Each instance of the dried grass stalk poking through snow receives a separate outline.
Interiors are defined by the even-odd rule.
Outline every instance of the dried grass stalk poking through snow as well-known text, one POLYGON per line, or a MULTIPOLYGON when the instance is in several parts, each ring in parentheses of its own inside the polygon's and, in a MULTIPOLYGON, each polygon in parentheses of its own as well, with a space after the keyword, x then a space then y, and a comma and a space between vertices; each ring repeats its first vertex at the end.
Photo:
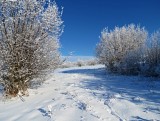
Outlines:
POLYGON ((15 96, 20 92, 24 94, 29 86, 30 80, 34 78, 39 76, 42 72, 42 71, 46 69, 51 68, 55 69, 60 62, 58 49, 59 47, 59 37, 61 34, 63 29, 62 28, 63 21, 61 19, 62 14, 59 10, 55 2, 51 2, 47 0, 22 0, 10 1, 2 0, 0 3, 0 74, 1 78, 0 81, 3 85, 5 89, 5 93, 8 95, 15 96))

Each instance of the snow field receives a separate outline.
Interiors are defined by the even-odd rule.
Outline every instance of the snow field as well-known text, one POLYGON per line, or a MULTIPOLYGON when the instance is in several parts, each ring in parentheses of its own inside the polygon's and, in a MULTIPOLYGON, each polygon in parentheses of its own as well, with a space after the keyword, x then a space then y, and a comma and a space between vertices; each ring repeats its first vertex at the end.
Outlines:
POLYGON ((4 102, 2 96, 0 98, 0 121, 21 121, 25 120, 30 121, 141 121, 160 121, 160 85, 159 81, 153 81, 150 84, 150 78, 132 77, 107 74, 103 65, 99 65, 95 66, 77 67, 65 69, 58 69, 53 73, 49 74, 47 80, 39 88, 35 89, 29 89, 30 97, 24 97, 24 102, 19 97, 4 102))

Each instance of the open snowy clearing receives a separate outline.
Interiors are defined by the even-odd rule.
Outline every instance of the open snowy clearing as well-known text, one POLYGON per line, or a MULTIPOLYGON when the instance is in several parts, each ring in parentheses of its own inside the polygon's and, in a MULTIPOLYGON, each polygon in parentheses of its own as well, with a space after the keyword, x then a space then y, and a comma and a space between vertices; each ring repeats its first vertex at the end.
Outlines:
POLYGON ((58 69, 53 73, 49 74, 47 79, 42 86, 37 89, 30 89, 29 91, 30 97, 24 97, 24 102, 19 98, 12 99, 4 102, 1 94, 0 97, 0 121, 160 121, 160 81, 149 78, 130 76, 122 76, 107 74, 103 65, 99 65, 95 66, 79 67, 74 68, 62 69, 58 69))

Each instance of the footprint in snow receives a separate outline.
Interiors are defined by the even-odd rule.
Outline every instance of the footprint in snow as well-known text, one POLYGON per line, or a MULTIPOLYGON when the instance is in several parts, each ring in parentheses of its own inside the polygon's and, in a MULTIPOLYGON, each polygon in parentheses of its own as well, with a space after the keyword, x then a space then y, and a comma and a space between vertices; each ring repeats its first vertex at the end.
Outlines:
POLYGON ((86 110, 87 106, 88 105, 82 102, 78 102, 77 105, 78 103, 78 108, 81 110, 86 110))
POLYGON ((42 115, 42 116, 46 117, 50 117, 51 119, 52 111, 52 107, 50 106, 49 105, 48 109, 39 108, 38 110, 42 115))
POLYGON ((92 92, 93 96, 96 96, 96 93, 94 92, 92 92))
POLYGON ((55 89, 53 90, 58 91, 60 89, 55 89))
POLYGON ((104 105, 108 105, 109 104, 109 100, 105 100, 104 103, 104 105))
POLYGON ((68 95, 68 92, 63 92, 60 94, 67 95, 68 95))
POLYGON ((61 107, 64 107, 62 108, 66 107, 66 104, 62 104, 61 107))
POLYGON ((80 119, 81 117, 80 121, 86 121, 85 118, 86 117, 81 116, 80 119))

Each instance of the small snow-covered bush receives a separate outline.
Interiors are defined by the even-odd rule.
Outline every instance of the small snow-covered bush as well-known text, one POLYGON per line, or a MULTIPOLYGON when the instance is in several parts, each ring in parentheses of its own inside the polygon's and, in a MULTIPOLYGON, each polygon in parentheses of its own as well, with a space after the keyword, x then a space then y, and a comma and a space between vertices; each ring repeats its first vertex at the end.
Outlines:
POLYGON ((1 75, 0 81, 4 86, 6 95, 17 96, 17 94, 21 92, 23 95, 26 92, 31 80, 36 77, 36 78, 43 73, 44 70, 55 69, 60 62, 60 55, 58 50, 59 46, 59 37, 62 32, 62 25, 63 21, 61 19, 61 12, 59 12, 58 7, 55 2, 50 2, 47 0, 17 0, 11 1, 5 0, 1 0, 0 3, 0 77, 1 75))
POLYGON ((81 60, 78 60, 78 62, 76 62, 76 64, 78 67, 85 66, 85 61, 81 60))
POLYGON ((80 67, 83 66, 93 66, 97 64, 98 64, 98 60, 94 59, 89 59, 91 60, 78 60, 80 61, 76 62, 76 65, 80 67))
POLYGON ((60 66, 60 68, 66 68, 75 67, 76 65, 76 63, 75 62, 71 62, 67 61, 68 62, 63 62, 60 66))
POLYGON ((99 64, 97 59, 90 59, 92 60, 88 60, 86 63, 86 65, 91 66, 93 66, 99 64))

